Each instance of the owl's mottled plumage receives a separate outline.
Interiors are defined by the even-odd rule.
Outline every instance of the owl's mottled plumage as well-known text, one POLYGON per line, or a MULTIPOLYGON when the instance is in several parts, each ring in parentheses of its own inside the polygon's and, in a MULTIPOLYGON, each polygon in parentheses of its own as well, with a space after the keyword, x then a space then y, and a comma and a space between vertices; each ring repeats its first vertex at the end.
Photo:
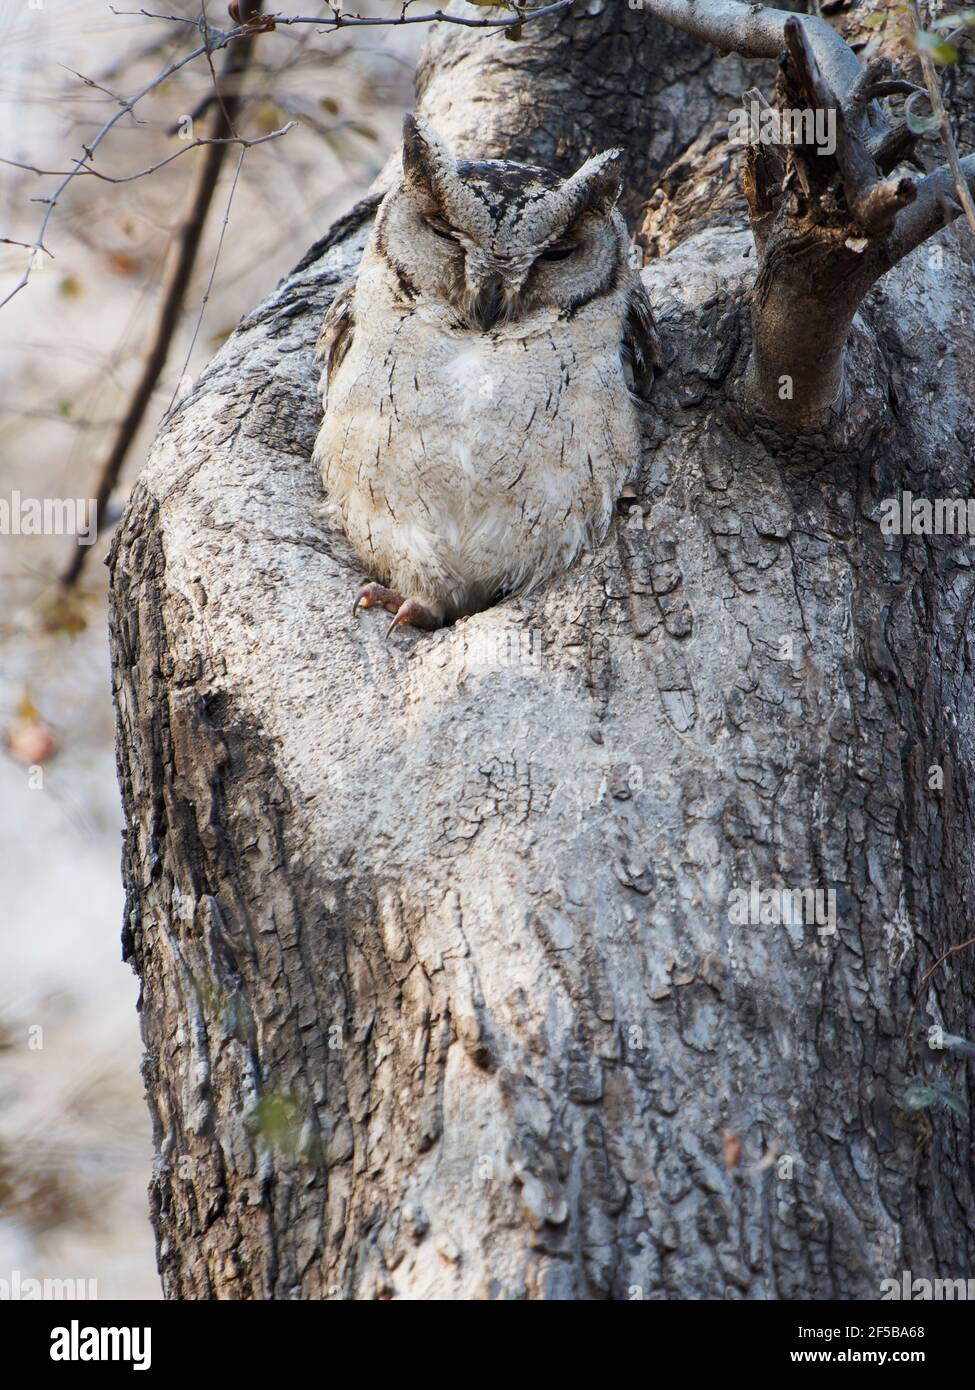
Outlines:
POLYGON ((427 627, 485 607, 500 595, 531 588, 565 567, 606 533, 619 492, 639 455, 639 429, 632 393, 651 378, 656 342, 650 306, 639 278, 628 264, 628 233, 615 205, 620 191, 619 152, 597 155, 566 181, 540 168, 506 162, 457 160, 431 128, 408 117, 404 126, 403 175, 382 203, 354 285, 337 297, 326 316, 320 340, 324 418, 315 448, 328 498, 365 567, 389 589, 373 585, 365 603, 382 602, 403 620, 427 627))

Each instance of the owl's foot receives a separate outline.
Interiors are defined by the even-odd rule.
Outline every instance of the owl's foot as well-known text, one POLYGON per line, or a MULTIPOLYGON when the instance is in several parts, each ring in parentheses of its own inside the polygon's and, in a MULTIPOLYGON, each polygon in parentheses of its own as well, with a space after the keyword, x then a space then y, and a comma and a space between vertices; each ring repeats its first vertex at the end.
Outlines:
POLYGON ((408 599, 401 604, 394 617, 386 633, 386 640, 397 627, 407 625, 430 631, 438 629, 442 624, 441 619, 433 613, 416 599, 408 599))
POLYGON ((403 605, 404 601, 403 596, 397 591, 373 582, 365 585, 359 590, 355 599, 352 612, 354 618, 360 608, 370 608, 376 606, 381 606, 395 615, 403 605))
POLYGON ((441 619, 416 599, 406 599, 397 591, 376 583, 369 583, 359 590, 353 606, 353 617, 362 608, 380 606, 395 615, 386 633, 387 639, 396 627, 409 625, 426 630, 435 630, 441 626, 441 619))

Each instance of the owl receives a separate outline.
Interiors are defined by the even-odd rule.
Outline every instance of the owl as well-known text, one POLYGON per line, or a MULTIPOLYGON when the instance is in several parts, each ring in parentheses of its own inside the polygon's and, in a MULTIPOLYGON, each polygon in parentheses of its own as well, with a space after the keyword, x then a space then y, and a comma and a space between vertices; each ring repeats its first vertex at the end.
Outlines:
POLYGON ((616 206, 621 190, 621 151, 599 153, 565 180, 541 168, 504 161, 459 159, 428 124, 406 116, 401 176, 383 199, 354 284, 335 297, 319 338, 324 413, 315 448, 331 515, 340 523, 372 580, 357 593, 352 611, 381 605, 394 615, 386 634, 405 624, 429 630, 541 585, 605 536, 623 486, 640 456, 640 435, 635 396, 651 383, 658 343, 648 296, 629 262, 629 234, 616 206))

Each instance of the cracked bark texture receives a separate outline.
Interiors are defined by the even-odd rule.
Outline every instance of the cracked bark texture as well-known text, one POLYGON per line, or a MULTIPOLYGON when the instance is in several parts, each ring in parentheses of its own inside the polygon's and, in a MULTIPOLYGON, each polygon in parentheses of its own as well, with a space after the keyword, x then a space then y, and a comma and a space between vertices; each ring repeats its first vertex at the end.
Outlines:
MULTIPOLYGON (((163 428, 114 541, 112 632, 120 775, 125 804, 126 951, 141 979, 146 1082, 158 1150, 150 1194, 164 1288, 169 1298, 440 1299, 877 1298, 887 1277, 966 1277, 975 1252, 970 1120, 943 1107, 912 1113, 902 1102, 912 1080, 940 1079, 965 1095, 964 1062, 908 1036, 922 976, 949 947, 973 935, 973 569, 970 548, 948 537, 882 538, 878 503, 905 488, 925 498, 968 494, 975 429, 975 321, 965 249, 950 231, 906 260, 868 295, 851 333, 851 412, 828 433, 792 440, 748 420, 741 405, 755 255, 736 204, 724 226, 690 216, 683 238, 645 268, 668 358, 645 420, 646 449, 613 531, 599 551, 528 600, 509 601, 443 631, 384 642, 382 618, 348 618, 359 571, 342 538, 319 521, 320 483, 310 460, 319 418, 313 346, 325 307, 362 252, 371 205, 343 221, 239 328, 163 428), (838 929, 731 924, 728 891, 751 884, 836 890, 838 929)), ((716 114, 712 63, 621 6, 596 10, 505 50, 450 31, 435 35, 421 82, 426 114, 470 150, 485 119, 490 150, 570 163, 633 132, 638 96, 680 91, 683 107, 640 148, 634 207, 716 114), (572 65, 588 34, 600 35, 606 61, 572 65)), ((972 952, 940 965, 921 992, 915 1024, 972 1035, 972 952)))

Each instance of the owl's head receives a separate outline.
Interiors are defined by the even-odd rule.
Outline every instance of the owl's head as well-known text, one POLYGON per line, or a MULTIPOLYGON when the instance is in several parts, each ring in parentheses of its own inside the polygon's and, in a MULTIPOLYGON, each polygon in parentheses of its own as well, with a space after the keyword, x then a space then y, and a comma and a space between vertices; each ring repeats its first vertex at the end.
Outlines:
POLYGON ((627 274, 627 231, 615 207, 621 191, 621 152, 615 149, 593 157, 567 180, 537 167, 502 161, 457 159, 431 126, 408 115, 404 120, 403 177, 385 199, 377 221, 374 243, 377 253, 387 261, 406 299, 431 299, 448 303, 463 323, 486 333, 500 322, 520 320, 541 310, 573 313, 594 298, 612 292, 627 274))

